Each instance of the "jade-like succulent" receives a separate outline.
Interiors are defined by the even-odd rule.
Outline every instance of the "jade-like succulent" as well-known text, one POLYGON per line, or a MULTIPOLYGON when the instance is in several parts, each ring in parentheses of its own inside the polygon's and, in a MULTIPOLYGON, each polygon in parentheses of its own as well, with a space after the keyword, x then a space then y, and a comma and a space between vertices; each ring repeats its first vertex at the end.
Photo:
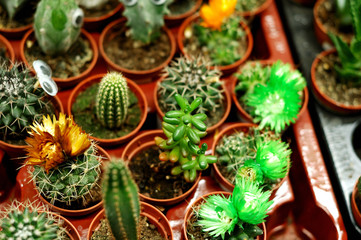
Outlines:
POLYGON ((61 226, 61 221, 57 218, 47 212, 44 207, 42 207, 34 202, 32 203, 27 201, 23 203, 15 201, 0 213, 0 239, 12 239, 21 240, 38 239, 47 240, 60 239, 64 239, 66 230, 65 228, 61 226))
POLYGON ((37 79, 32 76, 28 68, 24 65, 20 64, 15 64, 12 68, 10 62, 4 61, 0 67, 0 127, 0 139, 4 140, 11 139, 24 139, 31 123, 40 119, 43 114, 52 113, 53 109, 47 96, 43 89, 37 84, 37 79))
POLYGON ((121 73, 113 72, 109 73, 102 78, 96 98, 96 114, 97 118, 101 123, 104 126, 111 129, 114 128, 118 128, 122 125, 126 118, 129 104, 129 100, 127 80, 123 77, 121 73))
POLYGON ((29 0, 0 0, 0 4, 4 7, 8 15, 9 20, 10 19, 13 19, 17 12, 22 9, 26 2, 29 2, 29 0))
POLYGON ((167 6, 171 3, 171 0, 120 0, 123 4, 125 8, 123 13, 127 20, 127 24, 131 30, 131 35, 134 40, 140 41, 146 44, 150 43, 159 37, 161 28, 164 24, 163 16, 169 13, 167 6))
POLYGON ((181 110, 168 111, 163 118, 162 127, 163 131, 167 138, 155 137, 155 143, 165 151, 160 154, 159 159, 162 161, 170 160, 172 162, 179 164, 173 168, 171 172, 174 176, 183 173, 184 179, 188 182, 193 182, 197 176, 197 171, 206 169, 208 165, 217 161, 217 157, 210 155, 206 156, 205 153, 208 147, 206 143, 203 143, 199 149, 200 139, 205 136, 207 127, 204 122, 207 117, 204 113, 192 114, 201 104, 203 99, 197 98, 189 104, 187 100, 183 98, 178 94, 175 94, 174 97, 181 110))
POLYGON ((350 5, 352 21, 355 35, 351 41, 350 46, 345 42, 338 36, 330 32, 328 34, 335 46, 341 63, 340 65, 335 65, 335 69, 337 73, 339 81, 351 83, 356 86, 360 86, 361 84, 361 28, 361 2, 357 0, 350 0, 350 5))
POLYGON ((112 232, 116 239, 133 240, 137 240, 139 232, 140 204, 138 194, 138 189, 136 184, 132 178, 129 170, 123 161, 124 160, 113 160, 107 165, 104 178, 102 182, 102 191, 104 202, 105 213, 111 227, 112 232))
POLYGON ((78 6, 74 0, 41 0, 38 5, 35 13, 34 28, 35 36, 40 47, 45 54, 52 55, 62 54, 66 52, 79 37, 84 15, 82 10, 78 6))
POLYGON ((222 93, 223 91, 221 87, 222 83, 219 79, 221 74, 219 70, 213 69, 215 70, 210 69, 210 63, 201 58, 189 59, 182 57, 172 62, 170 66, 165 68, 165 72, 166 78, 159 83, 157 92, 158 94, 160 107, 164 112, 172 110, 177 110, 177 104, 174 98, 174 94, 179 94, 189 102, 190 102, 198 98, 202 98, 202 103, 198 108, 196 113, 203 113, 208 114, 211 112, 216 113, 220 108, 222 103, 223 97, 222 93))
POLYGON ((76 2, 78 5, 87 9, 95 9, 99 8, 107 3, 110 0, 76 0, 76 2))
POLYGON ((223 239, 252 239, 257 236, 262 234, 264 232, 256 225, 265 221, 266 215, 274 201, 269 201, 271 193, 270 191, 262 192, 262 189, 255 183, 246 179, 240 178, 237 182, 231 196, 227 198, 221 195, 212 195, 205 199, 205 202, 200 207, 199 211, 197 212, 199 221, 195 222, 201 227, 203 231, 208 233, 211 237, 220 237, 223 239))

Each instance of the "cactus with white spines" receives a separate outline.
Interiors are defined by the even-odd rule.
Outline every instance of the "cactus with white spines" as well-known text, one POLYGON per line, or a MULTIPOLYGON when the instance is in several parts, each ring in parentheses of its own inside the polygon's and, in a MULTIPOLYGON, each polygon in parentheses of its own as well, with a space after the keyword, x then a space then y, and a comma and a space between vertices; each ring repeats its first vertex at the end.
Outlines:
POLYGON ((128 110, 129 104, 129 92, 126 77, 125 79, 121 73, 113 72, 109 73, 102 78, 99 88, 96 99, 96 115, 101 124, 106 127, 111 129, 118 128, 122 125, 126 118, 128 110))

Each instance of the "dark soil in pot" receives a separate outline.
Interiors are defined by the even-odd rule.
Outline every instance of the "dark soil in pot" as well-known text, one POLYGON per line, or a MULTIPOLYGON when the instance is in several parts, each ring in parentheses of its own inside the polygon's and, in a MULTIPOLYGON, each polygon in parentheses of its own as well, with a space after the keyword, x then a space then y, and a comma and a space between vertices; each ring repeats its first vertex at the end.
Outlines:
POLYGON ((142 70, 140 71, 149 70, 155 68, 159 66, 167 60, 171 52, 171 48, 170 41, 166 33, 162 30, 160 37, 152 43, 145 45, 140 42, 133 40, 130 35, 130 31, 123 25, 120 29, 112 29, 116 31, 114 38, 104 41, 104 50, 107 55, 111 61, 125 69, 132 70, 142 70))
MULTIPOLYGON (((148 221, 147 217, 143 216, 140 216, 140 235, 138 239, 141 240, 162 240, 164 239, 158 231, 156 227, 148 221)), ((111 229, 107 220, 106 219, 102 219, 99 226, 94 232, 91 238, 91 240, 115 240, 115 238, 111 232, 111 229)))
POLYGON ((339 65, 340 61, 336 54, 329 54, 322 58, 321 58, 319 63, 316 68, 316 82, 321 92, 337 102, 349 106, 356 106, 361 105, 361 88, 353 85, 349 83, 341 83, 337 78, 337 74, 334 68, 335 64, 339 65))
POLYGON ((141 115, 141 110, 139 107, 137 98, 133 92, 129 91, 129 99, 130 105, 128 111, 127 117, 121 128, 117 129, 108 129, 102 126, 96 117, 95 112, 95 97, 97 94, 99 83, 94 84, 78 95, 72 107, 72 113, 74 117, 74 121, 85 131, 89 133, 94 137, 104 139, 113 139, 121 137, 126 135, 134 130, 138 125, 140 121, 141 115))
MULTIPOLYGON (((52 70, 53 77, 57 78, 64 79, 80 75, 83 72, 88 69, 93 58, 93 51, 91 47, 90 42, 81 34, 78 39, 66 53, 58 56, 49 56, 42 52, 42 51, 34 37, 27 39, 25 46, 25 56, 30 65, 32 65, 32 62, 39 59, 45 61, 49 65, 52 70)), ((34 36, 33 34, 30 36, 34 36)))
POLYGON ((110 0, 104 4, 100 7, 95 9, 90 9, 82 8, 84 12, 84 17, 86 18, 90 18, 99 17, 103 16, 107 14, 116 8, 119 4, 119 0, 110 0))
POLYGON ((159 155, 161 151, 158 146, 155 145, 143 150, 134 156, 131 160, 128 165, 133 177, 139 188, 139 192, 148 197, 159 199, 168 199, 177 197, 186 192, 192 187, 194 183, 187 183, 183 178, 183 174, 177 175, 172 175, 171 170, 175 165, 169 161, 163 162, 159 160, 159 155))
MULTIPOLYGON (((14 16, 13 20, 8 20, 8 16, 6 11, 0 3, 0 29, 10 29, 22 27, 33 23, 35 10, 36 10, 37 2, 38 4, 39 0, 32 0, 27 2, 25 6, 14 16)), ((10 1, 15 1, 13 0, 7 0, 10 1)))
POLYGON ((1 62, 6 60, 7 59, 6 54, 7 51, 5 47, 4 49, 4 47, 0 45, 0 60, 1 62))
POLYGON ((168 6, 169 12, 168 16, 175 16, 183 14, 187 12, 191 9, 192 9, 195 4, 196 4, 196 0, 175 0, 168 6))

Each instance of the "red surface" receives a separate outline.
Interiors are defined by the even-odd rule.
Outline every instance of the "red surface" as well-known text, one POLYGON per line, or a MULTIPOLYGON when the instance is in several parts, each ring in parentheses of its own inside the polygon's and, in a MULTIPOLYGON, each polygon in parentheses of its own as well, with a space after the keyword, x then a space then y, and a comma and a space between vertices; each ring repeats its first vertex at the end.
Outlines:
MULTIPOLYGON (((275 203, 266 223, 268 239, 347 239, 345 227, 338 208, 331 184, 308 111, 306 111, 293 126, 293 131, 290 138, 293 150, 291 171, 289 177, 273 195, 275 203)), ((255 31, 255 47, 253 51, 254 56, 261 56, 271 60, 276 60, 280 59, 285 62, 293 63, 292 57, 274 1, 260 16, 260 24, 262 31, 255 31)), ((222 190, 212 178, 208 176, 201 179, 195 191, 183 202, 175 206, 164 209, 173 229, 174 239, 180 239, 181 233, 181 226, 186 208, 199 197, 209 192, 222 190)), ((25 170, 21 170, 17 177, 18 181, 17 186, 7 189, 7 185, 0 184, 0 193, 6 189, 7 201, 0 202, 0 208, 8 201, 14 198, 20 198, 20 188, 22 196, 34 196, 35 192, 24 177, 25 170)), ((96 212, 84 218, 67 218, 75 225, 81 236, 85 239, 90 222, 95 216, 96 212)), ((146 95, 149 105, 149 112, 155 113, 153 97, 154 82, 140 84, 146 95)), ((103 60, 99 58, 95 69, 90 74, 106 73, 107 68, 103 60)), ((70 90, 63 90, 58 95, 63 101, 65 110, 70 90)), ((107 150, 110 155, 121 156, 124 146, 107 150)), ((217 129, 214 134, 209 136, 204 139, 210 147, 219 130, 217 129)), ((11 41, 18 58, 19 41, 11 41)), ((98 41, 99 33, 93 33, 94 38, 98 41)), ((0 159, 0 173, 3 173, 2 163, 0 159)), ((230 90, 230 81, 227 81, 228 92, 230 90)), ((2 181, 7 181, 6 177, 2 177, 2 181)), ((221 128, 225 127, 228 123, 221 126, 221 128)), ((171 30, 176 33, 176 29, 171 30)))

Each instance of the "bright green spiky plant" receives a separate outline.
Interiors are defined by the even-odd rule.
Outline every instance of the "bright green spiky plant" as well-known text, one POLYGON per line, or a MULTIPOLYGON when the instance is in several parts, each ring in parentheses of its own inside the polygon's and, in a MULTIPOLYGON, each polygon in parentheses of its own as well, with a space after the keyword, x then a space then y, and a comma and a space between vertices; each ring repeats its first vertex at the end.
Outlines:
POLYGON ((202 227, 203 231, 208 233, 212 238, 220 237, 223 239, 252 239, 257 236, 262 234, 263 232, 257 225, 264 222, 271 205, 274 202, 269 200, 271 193, 270 191, 264 192, 262 190, 258 185, 251 181, 242 178, 238 180, 231 196, 227 198, 221 195, 212 195, 206 199, 197 213, 198 219, 197 224, 202 227))
POLYGON ((163 119, 162 126, 163 131, 167 138, 155 137, 155 141, 157 146, 164 150, 158 158, 162 161, 170 160, 172 162, 179 164, 173 168, 171 172, 174 176, 183 173, 184 179, 188 182, 193 182, 197 176, 197 171, 206 169, 208 165, 217 161, 217 157, 209 155, 207 156, 204 154, 208 147, 206 143, 203 143, 199 149, 200 139, 205 136, 207 127, 204 122, 207 117, 204 113, 192 114, 202 103, 202 98, 197 98, 189 104, 187 100, 183 98, 178 94, 175 94, 174 97, 181 110, 168 111, 163 119))
POLYGON ((0 217, 0 239, 13 239, 20 240, 39 239, 43 240, 64 239, 66 230, 62 225, 61 221, 53 215, 48 213, 46 208, 35 202, 31 202, 27 201, 22 203, 23 202, 14 201, 1 212, 0 217))
POLYGON ((140 204, 138 194, 138 189, 136 184, 132 178, 129 170, 123 160, 113 160, 107 165, 104 178, 102 182, 102 191, 106 216, 110 224, 112 232, 116 239, 133 240, 138 240, 139 232, 140 204))
POLYGON ((129 98, 127 81, 121 73, 113 72, 107 74, 102 78, 96 98, 96 115, 101 124, 109 129, 118 128, 122 125, 126 118, 128 110, 129 102, 129 98))
POLYGON ((181 57, 172 62, 170 66, 165 68, 165 72, 166 78, 160 82, 159 81, 157 92, 159 100, 159 105, 163 112, 174 110, 178 110, 174 95, 179 94, 189 102, 190 102, 198 98, 202 98, 202 103, 198 108, 196 113, 204 113, 208 115, 215 114, 222 107, 223 94, 222 83, 219 79, 221 74, 220 70, 212 69, 210 67, 210 63, 199 57, 195 59, 188 59, 184 57, 181 57))
POLYGON ((341 82, 350 83, 356 86, 361 86, 361 23, 361 13, 360 15, 361 7, 361 2, 357 0, 350 0, 350 5, 352 21, 355 35, 352 40, 350 46, 345 42, 338 36, 330 32, 328 34, 330 38, 336 47, 337 53, 341 63, 340 65, 336 65, 334 66, 338 76, 338 78, 341 82))
POLYGON ((22 9, 22 8, 25 4, 25 3, 29 1, 30 0, 10 0, 12 1, 6 0, 0 0, 0 4, 4 7, 8 15, 9 20, 10 19, 13 19, 17 12, 22 9))
POLYGON ((41 0, 38 5, 35 13, 34 24, 34 28, 35 36, 40 47, 45 54, 52 55, 62 54, 68 51, 69 49, 78 38, 80 34, 80 29, 83 22, 83 11, 78 6, 74 0, 41 0))
POLYGON ((40 119, 43 114, 49 113, 53 113, 53 108, 46 93, 37 83, 37 79, 31 75, 29 70, 24 64, 15 64, 12 68, 10 62, 4 61, 0 67, 0 139, 5 140, 3 141, 18 139, 25 139, 31 123, 40 119))
POLYGON ((130 28, 130 32, 133 39, 148 44, 152 42, 159 37, 161 32, 161 28, 164 24, 164 15, 169 13, 167 6, 171 3, 172 0, 120 0, 123 4, 125 8, 123 13, 127 20, 127 24, 130 28))

